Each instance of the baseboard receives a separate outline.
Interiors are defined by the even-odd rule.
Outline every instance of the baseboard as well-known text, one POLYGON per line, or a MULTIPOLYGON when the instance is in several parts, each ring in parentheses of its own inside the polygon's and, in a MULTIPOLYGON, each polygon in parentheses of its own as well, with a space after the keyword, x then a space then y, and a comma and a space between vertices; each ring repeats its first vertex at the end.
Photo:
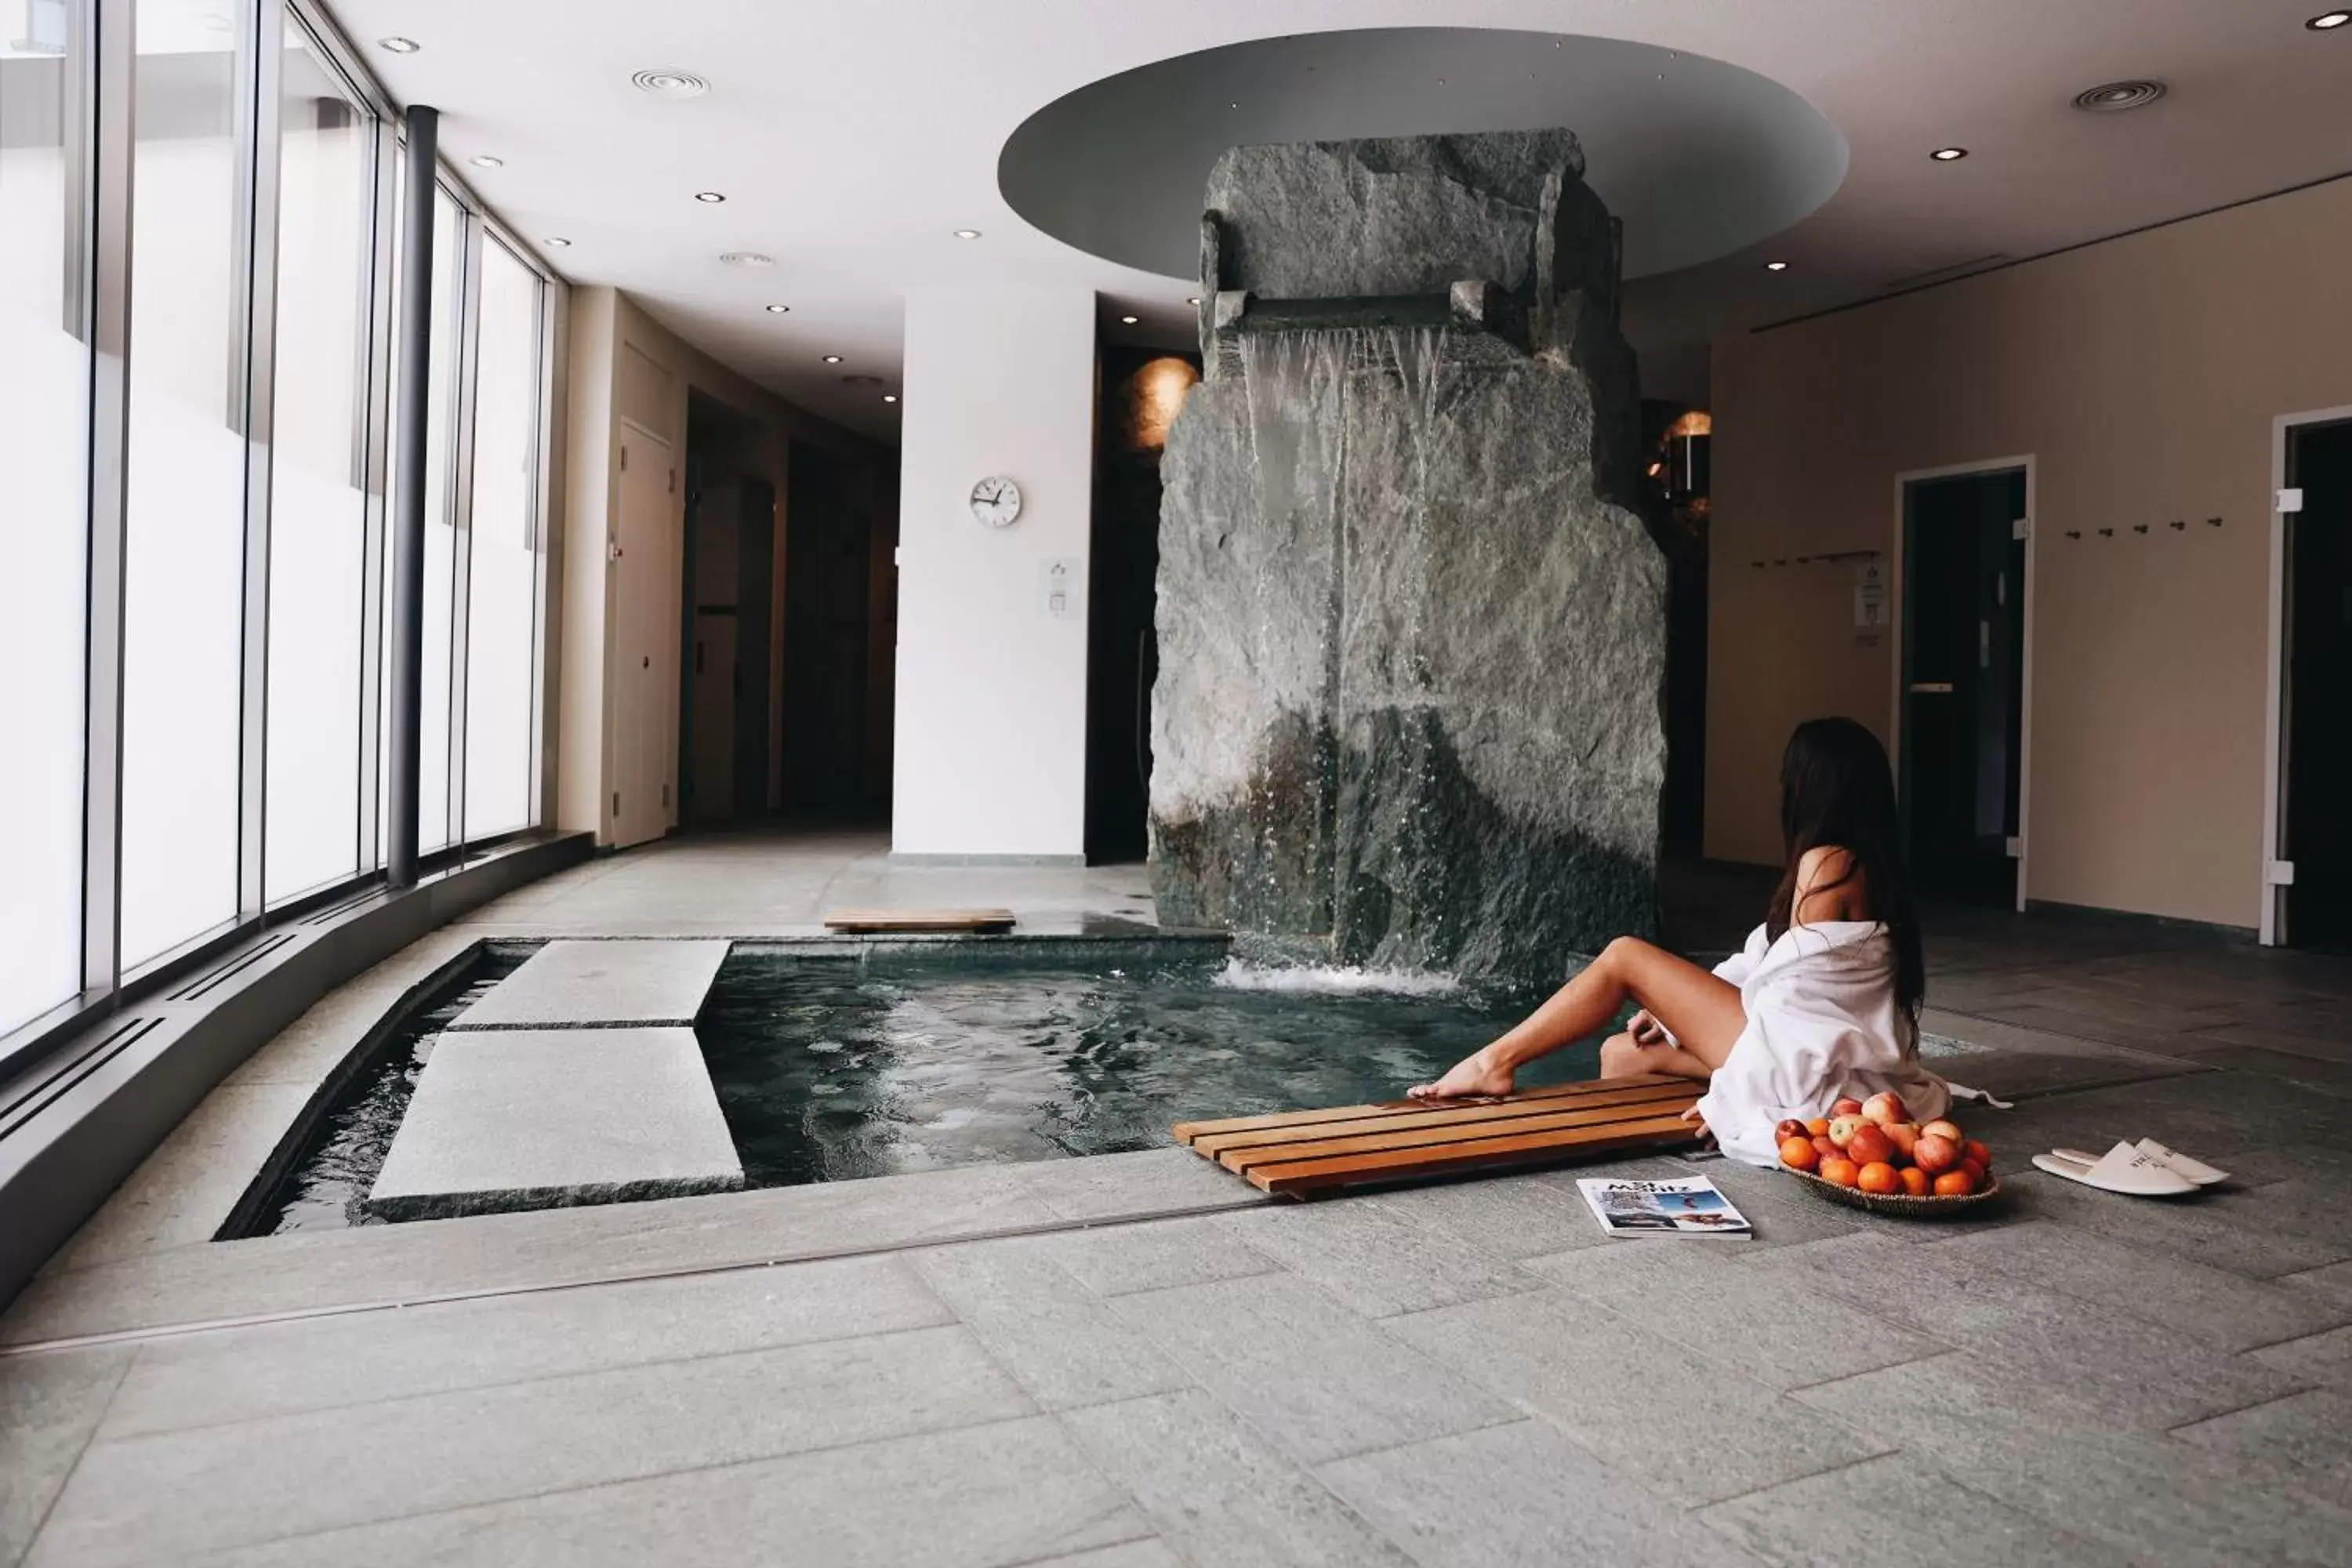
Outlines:
POLYGON ((887 857, 890 867, 909 868, 1084 868, 1087 863, 1085 855, 957 854, 905 853, 894 851, 887 857))

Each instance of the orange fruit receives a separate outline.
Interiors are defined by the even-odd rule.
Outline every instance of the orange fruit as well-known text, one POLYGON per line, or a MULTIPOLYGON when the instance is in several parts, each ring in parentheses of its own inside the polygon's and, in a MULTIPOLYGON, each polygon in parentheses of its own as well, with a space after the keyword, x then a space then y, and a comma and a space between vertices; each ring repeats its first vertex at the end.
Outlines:
POLYGON ((1810 1135, 1817 1137, 1826 1135, 1829 1129, 1829 1118, 1813 1118, 1804 1123, 1807 1131, 1810 1135))
POLYGON ((1903 1167, 1896 1172, 1902 1191, 1911 1196, 1925 1196, 1930 1194, 1932 1184, 1927 1173, 1915 1167, 1903 1167))
POLYGON ((1992 1157, 1989 1146, 1979 1140, 1969 1139, 1964 1141, 1962 1147, 1963 1159, 1974 1161, 1983 1171, 1990 1172, 1992 1167, 1992 1157))
POLYGON ((1899 1184, 1895 1168, 1882 1161, 1863 1165, 1858 1172, 1855 1184, 1864 1192, 1874 1194, 1891 1194, 1896 1191, 1899 1184))
POLYGON ((1951 1196, 1965 1195, 1974 1191, 1977 1182, 1967 1168, 1948 1171, 1937 1177, 1932 1187, 1936 1196, 1951 1196))
POLYGON ((1842 1186, 1856 1186, 1860 1169, 1853 1161, 1841 1155, 1822 1160, 1818 1173, 1823 1178, 1842 1186))
POLYGON ((1799 1170, 1811 1170, 1818 1163, 1819 1154, 1810 1140, 1802 1137, 1790 1137, 1780 1145, 1780 1156, 1784 1164, 1799 1170))

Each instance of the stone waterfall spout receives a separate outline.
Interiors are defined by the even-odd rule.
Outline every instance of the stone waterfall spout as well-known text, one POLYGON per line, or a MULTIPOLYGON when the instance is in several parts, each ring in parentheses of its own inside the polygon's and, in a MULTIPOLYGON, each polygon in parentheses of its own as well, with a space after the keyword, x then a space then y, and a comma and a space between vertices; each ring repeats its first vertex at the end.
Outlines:
POLYGON ((1639 409, 1631 357, 1616 328, 1616 226, 1586 185, 1574 137, 1554 131, 1232 149, 1212 173, 1203 227, 1202 382, 1174 425, 1164 458, 1150 808, 1154 889, 1163 921, 1223 926, 1343 963, 1542 979, 1616 934, 1654 930, 1663 737, 1666 563, 1631 506, 1639 409))

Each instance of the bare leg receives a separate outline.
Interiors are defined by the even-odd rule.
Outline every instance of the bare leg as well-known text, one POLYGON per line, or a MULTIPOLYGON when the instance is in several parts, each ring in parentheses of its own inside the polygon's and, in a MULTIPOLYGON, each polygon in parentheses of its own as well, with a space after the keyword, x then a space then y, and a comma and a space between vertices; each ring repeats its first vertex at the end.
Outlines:
POLYGON ((1747 1024, 1738 988, 1704 969, 1639 938, 1620 938, 1517 1026, 1455 1066, 1436 1082, 1415 1086, 1408 1091, 1414 1099, 1444 1099, 1510 1093, 1517 1067, 1600 1031, 1629 1000, 1646 1009, 1677 1038, 1680 1047, 1636 1047, 1661 1058, 1655 1070, 1677 1070, 1667 1058, 1684 1057, 1709 1073, 1720 1067, 1747 1024))

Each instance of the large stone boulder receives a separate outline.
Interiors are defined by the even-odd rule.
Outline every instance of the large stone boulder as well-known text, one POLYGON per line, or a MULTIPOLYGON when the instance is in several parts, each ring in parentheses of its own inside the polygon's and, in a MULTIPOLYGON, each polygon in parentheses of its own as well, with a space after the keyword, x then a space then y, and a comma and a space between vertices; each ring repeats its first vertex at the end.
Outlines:
POLYGON ((1204 226, 1203 381, 1175 424, 1164 457, 1151 792, 1152 874, 1162 921, 1223 926, 1345 963, 1550 978, 1614 934, 1654 929, 1663 736, 1666 564, 1629 500, 1639 411, 1631 358, 1616 328, 1616 236, 1565 131, 1234 149, 1214 168, 1204 226))

